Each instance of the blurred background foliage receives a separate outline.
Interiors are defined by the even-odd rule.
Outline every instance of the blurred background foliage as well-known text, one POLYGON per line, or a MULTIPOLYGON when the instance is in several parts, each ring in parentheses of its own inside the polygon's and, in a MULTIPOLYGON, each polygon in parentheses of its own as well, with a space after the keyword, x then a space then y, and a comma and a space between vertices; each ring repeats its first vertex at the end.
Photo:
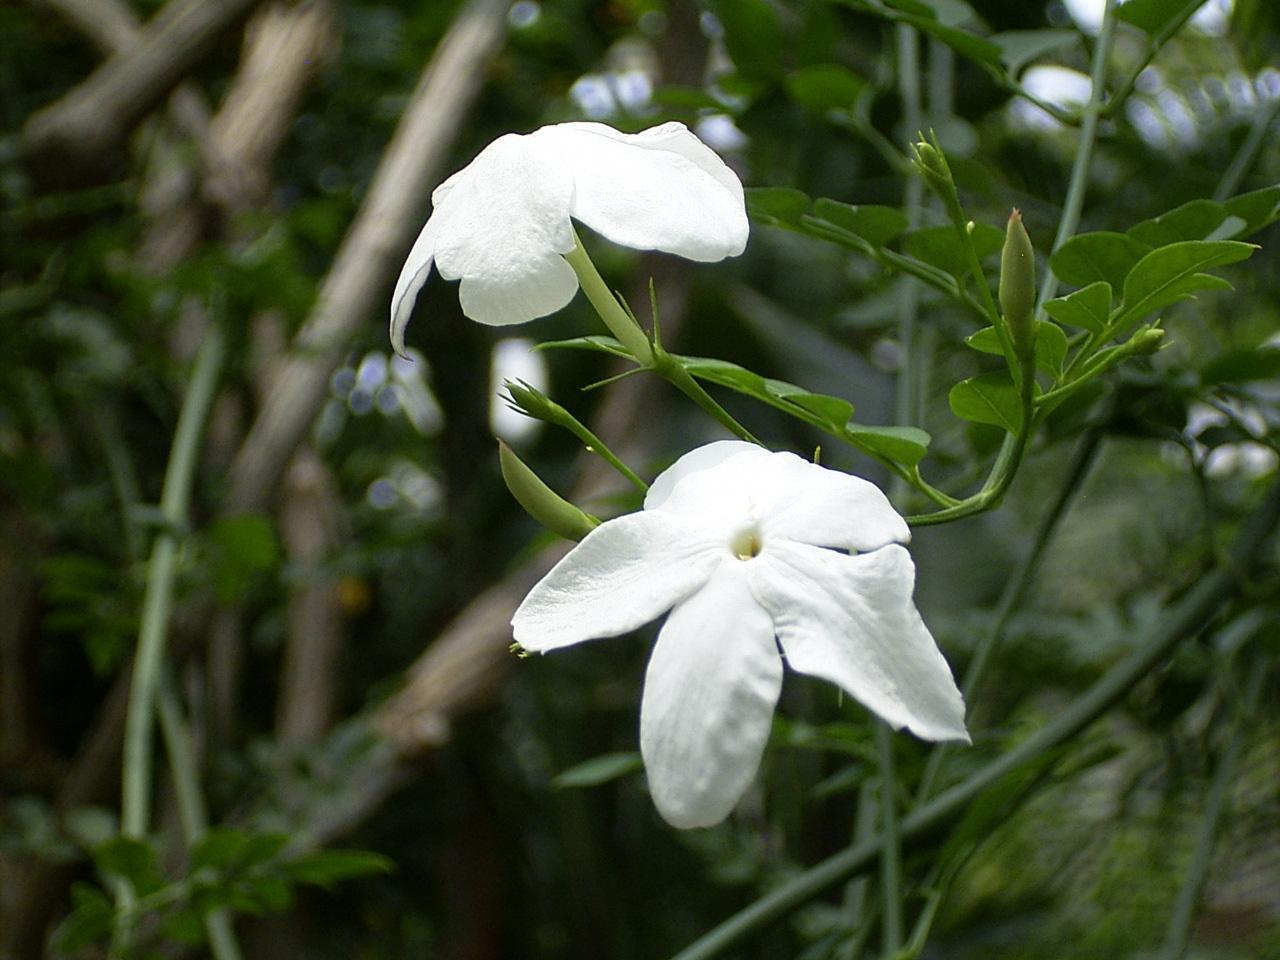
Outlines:
MULTIPOLYGON (((214 822, 378 851, 394 863, 389 873, 250 906, 239 927, 249 957, 644 958, 666 957, 762 892, 849 842, 861 789, 875 777, 869 718, 826 686, 790 674, 760 781, 728 824, 676 833, 655 816, 634 756, 645 638, 608 640, 543 660, 508 657, 504 622, 548 542, 502 488, 492 435, 501 434, 550 482, 603 514, 635 507, 627 491, 578 480, 590 471, 570 435, 517 417, 493 400, 506 376, 530 380, 584 419, 601 418, 646 476, 717 432, 671 393, 579 388, 614 372, 597 354, 530 351, 528 341, 597 332, 583 298, 532 328, 489 330, 462 318, 452 284, 428 283, 409 340, 416 363, 392 357, 383 326, 392 279, 412 235, 395 235, 284 477, 253 511, 226 508, 227 477, 293 336, 303 328, 420 75, 465 5, 445 0, 276 0, 217 35, 174 94, 106 148, 33 153, 31 118, 94 73, 103 55, 67 1, 0 6, 0 676, 1 952, 12 959, 95 951, 46 946, 115 826, 121 708, 164 470, 192 356, 212 323, 230 337, 229 359, 203 445, 191 528, 183 531, 170 660, 194 727, 214 822), (264 23, 321 18, 272 148, 243 162, 221 195, 198 136, 235 91, 264 23)), ((1035 729, 1109 668, 1224 552, 1238 521, 1277 479, 1280 270, 1272 227, 1246 267, 1225 270, 1234 287, 1166 310, 1167 344, 1052 420, 999 511, 916 534, 917 602, 958 674, 987 632, 1005 638, 971 703, 976 749, 950 753, 944 784, 1035 729), (1000 603, 1076 463, 1081 469, 1028 591, 1012 611, 1000 603)), ((979 845, 945 892, 925 957, 1157 957, 1227 753, 1235 757, 1190 936, 1189 957, 1280 957, 1280 725, 1276 687, 1277 586, 1274 550, 1216 618, 1085 735, 979 845)), ((833 0, 523 0, 494 7, 506 38, 470 68, 482 82, 444 142, 434 184, 504 132, 585 117, 633 130, 672 118, 691 124, 753 186, 785 186, 850 203, 901 205, 905 143, 892 24, 833 0)), ((892 423, 897 317, 909 280, 820 240, 758 224, 743 258, 704 268, 587 241, 606 276, 636 304, 653 274, 671 345, 851 399, 862 423, 892 423)), ((1120 231, 1215 190, 1252 137, 1261 137, 1232 194, 1280 184, 1275 124, 1280 97, 1280 10, 1267 0, 1210 1, 1141 74, 1126 106, 1103 124, 1080 229, 1120 231)), ((970 217, 996 227, 1018 206, 1043 257, 1048 254, 1079 133, 1003 89, 982 67, 925 38, 926 122, 947 150, 970 217)), ((973 318, 918 290, 930 478, 959 493, 979 480, 998 437, 950 415, 946 391, 985 362, 962 344, 973 318)), ((927 0, 918 4, 971 32, 1070 31, 1021 67, 1022 82, 1053 103, 1078 97, 1101 3, 927 0)), ((857 952, 858 882, 801 909, 735 955, 765 958, 877 956, 857 952)), ((823 440, 806 428, 726 395, 732 411, 772 444, 808 453, 823 440)), ((160 781, 160 870, 184 871, 170 785, 160 781)), ((1145 33, 1122 24, 1108 71, 1114 85, 1144 56, 1145 33)), ((927 902, 937 847, 910 853, 911 914, 927 902)), ((874 461, 824 445, 823 461, 889 482, 874 461)), ((903 784, 916 783, 929 750, 899 737, 903 784)), ((159 2, 92 4, 145 22, 159 2)), ((402 198, 415 230, 429 210, 424 194, 402 198)))

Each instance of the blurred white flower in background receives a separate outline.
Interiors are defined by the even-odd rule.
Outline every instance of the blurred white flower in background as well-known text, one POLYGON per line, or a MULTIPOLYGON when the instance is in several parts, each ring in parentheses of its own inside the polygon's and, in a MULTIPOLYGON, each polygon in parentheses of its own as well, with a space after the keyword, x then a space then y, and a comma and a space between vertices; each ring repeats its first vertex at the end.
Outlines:
POLYGON ((625 134, 599 123, 574 122, 545 127, 528 135, 505 134, 486 147, 470 164, 437 187, 432 197, 434 209, 406 260, 392 298, 390 335, 397 352, 403 352, 403 336, 418 293, 434 266, 444 279, 461 279, 460 300, 467 317, 493 325, 520 323, 557 311, 571 300, 578 287, 577 276, 563 257, 576 247, 571 217, 622 246, 673 253, 696 261, 713 262, 744 251, 749 228, 740 180, 721 159, 681 123, 666 123, 635 134, 625 134))
POLYGON ((508 381, 521 381, 542 393, 548 392, 550 385, 545 356, 536 349, 535 341, 525 338, 504 338, 495 344, 491 357, 489 418, 492 434, 513 446, 518 446, 530 440, 540 432, 543 422, 519 412, 510 406, 501 387, 508 381))
POLYGON ((605 522, 586 536, 529 594, 512 618, 515 640, 527 650, 540 653, 588 640, 625 634, 671 611, 658 636, 647 670, 641 710, 641 747, 653 800, 663 818, 678 828, 710 826, 726 818, 756 774, 782 684, 783 656, 793 670, 830 680, 892 725, 930 740, 967 740, 963 701, 946 662, 913 604, 914 564, 904 547, 910 530, 879 489, 864 480, 741 441, 719 441, 690 451, 656 479, 647 494, 643 510, 605 522))
MULTIPOLYGON (((1064 109, 1079 108, 1088 102, 1093 84, 1087 75, 1071 68, 1055 65, 1038 65, 1028 69, 1021 75, 1020 83, 1027 91, 1042 100, 1064 109)), ((1052 130, 1061 129, 1063 125, 1043 109, 1020 96, 1010 100, 1011 121, 1015 128, 1052 130)))
POLYGON ((1246 437, 1266 437, 1268 425, 1260 410, 1255 405, 1230 402, 1221 408, 1198 402, 1189 405, 1185 435, 1191 442, 1191 448, 1207 476, 1218 479, 1233 475, 1254 479, 1269 475, 1280 467, 1280 456, 1271 446, 1253 439, 1245 439, 1208 446, 1200 441, 1209 429, 1231 427, 1236 432, 1246 437))
MULTIPOLYGON (((1191 16, 1190 25, 1202 33, 1214 36, 1223 36, 1226 32, 1234 5, 1234 0, 1208 0, 1191 16)), ((1094 35, 1100 32, 1106 0, 1063 0, 1064 5, 1071 17, 1082 31, 1094 35)))

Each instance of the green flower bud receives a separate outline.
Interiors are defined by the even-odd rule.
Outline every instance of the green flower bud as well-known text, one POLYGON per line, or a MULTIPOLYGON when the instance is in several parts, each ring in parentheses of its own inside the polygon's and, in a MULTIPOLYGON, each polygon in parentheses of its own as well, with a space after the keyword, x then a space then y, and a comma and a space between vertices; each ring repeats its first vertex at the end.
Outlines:
POLYGON ((945 156, 938 146, 922 139, 914 145, 914 163, 931 190, 945 198, 955 193, 955 186, 949 166, 945 156))
POLYGON ((1161 347, 1165 332, 1162 328, 1148 327, 1135 332, 1126 345, 1133 356, 1142 356, 1154 354, 1161 347))
POLYGON ((1005 242, 1002 252, 999 285, 999 302, 1016 355, 1024 371, 1030 371, 1034 364, 1035 261, 1034 250, 1018 210, 1014 209, 1009 217, 1005 242))
POLYGON ((499 441, 500 468, 507 487, 526 512, 545 527, 565 538, 576 541, 586 536, 600 521, 558 495, 539 478, 528 466, 523 463, 505 443, 499 441))

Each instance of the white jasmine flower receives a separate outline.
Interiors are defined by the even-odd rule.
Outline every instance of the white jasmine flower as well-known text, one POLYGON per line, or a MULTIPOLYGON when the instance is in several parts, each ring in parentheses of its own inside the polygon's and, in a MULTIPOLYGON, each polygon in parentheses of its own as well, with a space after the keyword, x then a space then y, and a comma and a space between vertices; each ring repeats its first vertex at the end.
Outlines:
POLYGON ((858 478, 740 441, 720 441, 690 451, 654 481, 641 511, 608 521, 591 532, 536 585, 513 616, 514 639, 528 651, 543 652, 587 640, 625 634, 669 611, 648 664, 641 709, 641 746, 653 799, 661 815, 676 827, 710 826, 725 818, 756 774, 780 691, 784 657, 793 670, 832 681, 892 725, 931 740, 967 740, 963 701, 945 661, 913 604, 914 566, 902 544, 909 539, 909 528, 877 487, 858 478))
POLYGON ((713 262, 743 252, 749 230, 741 182, 719 157, 680 123, 666 123, 635 134, 623 134, 601 123, 575 122, 544 127, 528 135, 507 134, 492 142, 469 165, 442 183, 433 193, 433 211, 405 262, 392 299, 390 334, 399 352, 416 297, 433 265, 444 279, 461 279, 460 298, 463 310, 473 320, 496 325, 519 323, 552 313, 566 305, 578 288, 577 276, 562 256, 576 247, 571 217, 624 247, 673 253, 696 261, 713 262))

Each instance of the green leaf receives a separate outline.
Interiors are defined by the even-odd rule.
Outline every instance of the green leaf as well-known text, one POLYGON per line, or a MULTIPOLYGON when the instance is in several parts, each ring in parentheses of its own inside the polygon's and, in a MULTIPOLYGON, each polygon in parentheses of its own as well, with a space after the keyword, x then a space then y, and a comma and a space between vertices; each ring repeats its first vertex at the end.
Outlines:
MULTIPOLYGON (((1068 344, 1065 333, 1053 323, 1046 321, 1036 321, 1035 356, 1038 367, 1055 378, 1060 376, 1068 344)), ((1003 357, 1003 352, 995 327, 989 326, 977 331, 965 339, 965 344, 980 352, 1003 357)))
POLYGON ((1258 231, 1280 219, 1280 184, 1239 195, 1225 202, 1224 206, 1230 214, 1243 220, 1246 224, 1235 236, 1246 236, 1258 231))
POLYGON ((274 860, 289 842, 289 834, 275 832, 251 833, 232 828, 213 828, 193 849, 191 859, 193 869, 210 869, 222 872, 230 872, 264 864, 274 860))
POLYGON ((235 910, 257 914, 283 911, 289 907, 293 900, 292 885, 287 877, 275 874, 265 874, 242 879, 229 892, 229 903, 235 910))
POLYGON ((96 943, 106 941, 110 935, 113 927, 114 909, 106 895, 95 886, 82 882, 75 882, 70 889, 72 911, 59 926, 54 936, 55 945, 61 953, 71 953, 96 943))
POLYGON ((191 851, 191 865, 193 870, 204 869, 227 870, 239 861, 242 852, 248 841, 248 834, 244 831, 232 828, 214 828, 209 831, 191 851))
POLYGON ((1129 0, 1117 9, 1117 18, 1138 27, 1152 37, 1156 37, 1169 26, 1173 24, 1187 5, 1186 0, 1129 0))
POLYGON ((1207 199, 1196 199, 1155 218, 1137 224, 1128 231, 1129 236, 1154 248, 1168 245, 1181 241, 1207 239, 1228 218, 1226 206, 1207 199))
POLYGON ((1233 351, 1215 359, 1200 371, 1200 380, 1206 384, 1231 383, 1273 379, 1280 378, 1280 346, 1264 345, 1254 349, 1233 351))
POLYGON ((229 604, 242 597, 252 582, 278 564, 279 552, 272 525, 266 517, 256 514, 239 514, 218 519, 209 527, 208 536, 212 549, 211 565, 213 584, 221 602, 229 604))
POLYGON ((632 359, 631 355, 615 338, 603 335, 591 335, 587 336, 538 343, 537 349, 581 349, 596 352, 605 353, 627 359, 632 359))
POLYGON ((956 384, 950 391, 949 404, 954 414, 964 420, 995 425, 1011 433, 1017 433, 1023 417, 1018 392, 1007 372, 995 372, 968 379, 956 384))
POLYGON ((1056 380, 1060 378, 1068 347, 1068 340, 1063 330, 1055 324, 1049 321, 1040 320, 1036 322, 1035 337, 1035 357, 1037 366, 1056 380))
POLYGON ((1119 330, 1127 320, 1135 319, 1186 298, 1194 291, 1204 289, 1230 289, 1229 285, 1219 278, 1199 272, 1205 269, 1245 260, 1256 249, 1255 245, 1234 241, 1184 241, 1153 250, 1135 265, 1125 281, 1122 311, 1114 324, 1119 330))
POLYGON ((915 466, 927 453, 932 438, 927 432, 918 428, 906 426, 867 426, 851 423, 846 428, 845 432, 849 441, 874 456, 910 467, 915 466))
POLYGON ((264 832, 250 835, 240 853, 241 864, 246 868, 261 865, 273 861, 289 843, 290 837, 288 833, 264 832))
POLYGON ((160 888, 164 884, 157 865, 156 852, 149 842, 135 838, 118 836, 100 845, 93 853, 94 863, 102 873, 127 883, 139 897, 144 896, 160 888))
POLYGON ((285 864, 285 871, 295 882, 328 888, 340 881, 360 877, 387 873, 394 869, 394 864, 389 858, 371 851, 352 849, 330 849, 309 852, 285 864))
POLYGON ((882 247, 907 229, 908 219, 898 208, 874 205, 855 206, 826 198, 818 198, 814 201, 812 217, 861 238, 874 247, 882 247))
POLYGON ((788 382, 771 378, 764 378, 765 387, 771 395, 789 402, 817 416, 827 423, 843 427, 853 414, 853 404, 842 398, 821 394, 815 394, 788 382))
POLYGON ((165 919, 161 928, 165 937, 193 947, 198 946, 205 941, 205 929, 201 910, 187 908, 178 910, 165 919))
POLYGON ((719 20, 724 31, 723 38, 728 53, 739 73, 749 77, 767 79, 776 77, 780 71, 783 45, 777 13, 768 0, 712 0, 709 7, 719 20))
MULTIPOLYGON (((952 226, 926 227, 905 235, 902 239, 903 250, 917 259, 937 267, 959 278, 969 272, 969 260, 966 246, 952 226)), ((1004 232, 988 224, 976 224, 971 236, 979 258, 983 260, 1001 250, 1004 242, 1004 232)))
POLYGON ((598 786, 642 769, 643 763, 640 753, 632 751, 603 754, 576 765, 556 775, 551 782, 552 786, 558 789, 591 787, 598 786))
POLYGON ((806 108, 819 112, 831 110, 853 110, 855 104, 865 87, 865 82, 850 70, 837 64, 817 64, 802 68, 786 77, 785 86, 792 99, 806 108))
POLYGON ((988 354, 1002 356, 1003 352, 995 326, 986 326, 965 338, 964 343, 977 351, 988 354))
POLYGON ((1061 323, 1081 328, 1100 334, 1105 330, 1110 317, 1112 289, 1106 281, 1096 281, 1068 295, 1045 302, 1044 309, 1049 315, 1061 323))
POLYGON ((745 394, 796 415, 809 414, 800 418, 830 432, 841 433, 853 412, 853 405, 841 398, 812 393, 788 382, 764 377, 738 365, 712 358, 676 357, 691 375, 745 394))
POLYGON ((952 27, 971 26, 978 23, 979 19, 972 6, 963 0, 920 0, 923 4, 930 8, 934 17, 943 24, 952 27))
POLYGON ((1079 41, 1080 35, 1076 30, 1054 29, 1024 30, 1006 31, 992 35, 989 40, 1000 48, 1002 63, 1009 74, 1016 75, 1023 66, 1043 55, 1079 41))
POLYGON ((936 10, 924 0, 883 0, 884 6, 913 15, 933 19, 937 18, 936 10))
POLYGON ((800 190, 783 187, 764 187, 762 188, 749 188, 745 191, 747 211, 752 219, 766 225, 798 228, 801 216, 810 208, 810 198, 800 190))
POLYGON ((1059 280, 1075 286, 1083 287, 1098 281, 1105 281, 1113 289, 1121 289, 1128 273, 1151 249, 1145 244, 1124 234, 1102 231, 1078 235, 1067 241, 1050 257, 1050 267, 1059 280))
POLYGON ((997 44, 976 35, 938 21, 911 15, 903 15, 901 19, 934 37, 965 57, 977 63, 991 67, 1000 67, 1003 54, 1002 48, 997 44))
POLYGON ((652 95, 653 102, 658 105, 675 108, 685 108, 695 110, 703 109, 721 112, 732 112, 730 106, 699 87, 675 85, 667 85, 655 89, 652 95))

